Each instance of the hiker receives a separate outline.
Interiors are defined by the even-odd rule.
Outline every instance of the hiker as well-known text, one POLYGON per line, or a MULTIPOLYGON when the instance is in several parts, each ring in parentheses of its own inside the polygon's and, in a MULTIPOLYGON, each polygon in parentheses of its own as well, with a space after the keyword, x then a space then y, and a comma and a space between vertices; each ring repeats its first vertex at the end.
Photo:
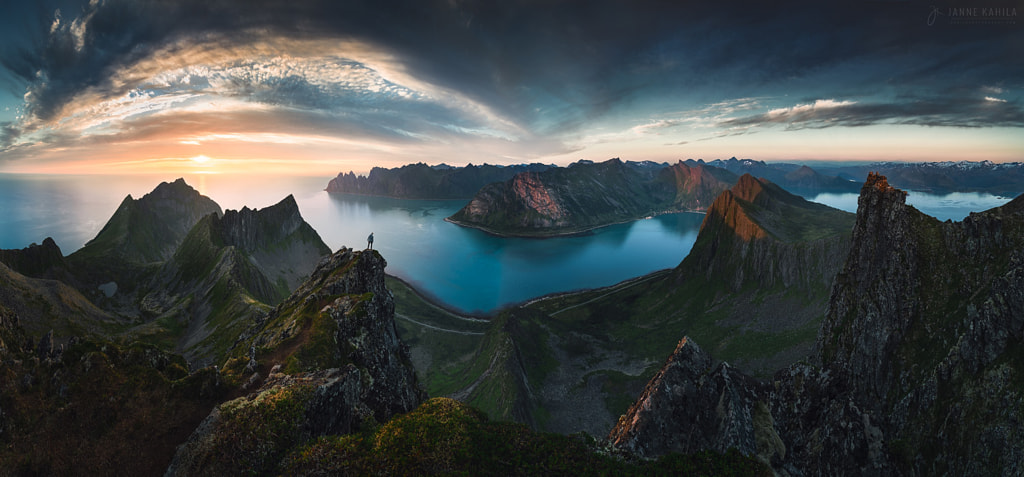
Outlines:
POLYGON ((368 243, 368 247, 367 248, 372 250, 373 241, 374 241, 373 233, 371 232, 367 239, 368 243))

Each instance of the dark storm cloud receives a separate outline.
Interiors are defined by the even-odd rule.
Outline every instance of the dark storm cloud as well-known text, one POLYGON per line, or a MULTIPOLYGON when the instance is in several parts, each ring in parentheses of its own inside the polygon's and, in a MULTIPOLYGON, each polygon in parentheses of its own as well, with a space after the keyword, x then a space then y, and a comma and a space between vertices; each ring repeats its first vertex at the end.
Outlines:
MULTIPOLYGON (((927 6, 913 2, 887 3, 851 2, 743 2, 563 1, 559 2, 424 0, 361 2, 273 0, 223 1, 106 0, 62 10, 62 24, 52 33, 54 7, 34 21, 35 35, 50 38, 3 51, 2 64, 28 87, 27 113, 43 121, 53 120, 70 99, 87 88, 107 97, 121 96, 135 86, 111 77, 123 67, 148 57, 170 42, 217 32, 239 45, 258 43, 268 34, 300 39, 317 38, 359 39, 393 52, 415 78, 459 92, 539 135, 569 131, 593 118, 652 96, 693 92, 713 100, 757 94, 764 90, 833 90, 861 95, 880 84, 900 88, 936 88, 952 82, 985 84, 1008 80, 1019 88, 1024 66, 1011 58, 1024 52, 1021 37, 1014 28, 938 28, 926 26, 927 6)), ((301 89, 277 88, 252 100, 301 106, 311 96, 301 89)), ((892 116, 913 105, 899 104, 876 115, 892 116)))
POLYGON ((844 126, 854 127, 884 124, 955 127, 1024 127, 1024 111, 1018 103, 990 98, 933 97, 929 98, 902 98, 892 102, 860 103, 840 103, 821 101, 771 111, 767 113, 736 118, 720 122, 719 126, 726 128, 745 128, 763 126, 784 125, 788 130, 813 129, 844 126))

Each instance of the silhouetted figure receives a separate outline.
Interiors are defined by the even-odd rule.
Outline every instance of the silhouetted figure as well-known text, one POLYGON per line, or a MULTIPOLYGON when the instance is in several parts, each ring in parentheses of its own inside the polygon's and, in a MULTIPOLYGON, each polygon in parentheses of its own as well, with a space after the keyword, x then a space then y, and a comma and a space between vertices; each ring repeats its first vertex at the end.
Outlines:
POLYGON ((368 246, 367 248, 372 250, 373 241, 374 241, 373 233, 371 232, 367 239, 368 241, 368 246))

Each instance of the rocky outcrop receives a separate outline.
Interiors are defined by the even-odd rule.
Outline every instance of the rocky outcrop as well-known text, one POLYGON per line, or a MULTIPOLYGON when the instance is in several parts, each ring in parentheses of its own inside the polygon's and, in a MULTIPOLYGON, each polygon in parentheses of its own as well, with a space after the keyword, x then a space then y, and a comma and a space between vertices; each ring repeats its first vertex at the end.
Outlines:
POLYGON ((375 251, 356 252, 344 248, 323 261, 304 284, 263 321, 255 326, 235 346, 237 356, 224 366, 228 376, 244 368, 258 380, 261 373, 269 375, 262 387, 246 396, 220 405, 179 449, 166 475, 231 474, 245 469, 259 473, 272 471, 285 452, 318 436, 344 434, 387 420, 394 414, 412 411, 426 396, 419 387, 405 346, 398 338, 395 325, 393 297, 384 284, 384 259, 375 251))
POLYGON ((643 163, 623 162, 616 158, 600 163, 581 161, 564 168, 552 168, 542 172, 522 172, 506 182, 488 185, 480 190, 465 207, 445 220, 461 225, 477 228, 497 235, 549 236, 576 233, 607 225, 641 218, 659 213, 706 209, 717 194, 728 187, 729 173, 704 166, 692 168, 684 163, 668 166, 643 163))
MULTIPOLYGON (((960 223, 941 223, 905 204, 905 193, 890 186, 883 176, 871 173, 862 188, 848 259, 836 278, 811 363, 793 365, 735 402, 744 412, 730 414, 729 422, 756 434, 757 418, 748 426, 742 417, 763 407, 762 423, 771 423, 772 435, 778 436, 786 452, 764 455, 739 438, 729 444, 748 455, 758 455, 781 473, 797 475, 847 475, 1018 474, 1024 467, 1023 427, 1024 398, 1019 385, 1024 375, 1024 239, 1024 196, 991 211, 973 214, 960 223)), ((658 441, 679 442, 685 439, 669 423, 703 422, 704 389, 691 383, 707 361, 674 357, 609 437, 616 446, 629 449, 656 449, 658 441), (670 370, 680 362, 692 363, 685 373, 670 370)), ((716 448, 713 443, 696 442, 687 435, 688 449, 716 448)))
POLYGON ((472 197, 477 191, 487 184, 509 180, 515 175, 522 172, 539 172, 551 167, 540 164, 501 166, 489 165, 475 166, 469 163, 466 167, 434 166, 418 163, 392 169, 374 167, 367 176, 358 176, 352 172, 340 174, 329 182, 326 188, 327 192, 380 196, 409 199, 463 199, 472 197))
POLYGON ((666 363, 649 383, 638 400, 611 431, 608 439, 612 445, 643 457, 653 457, 673 452, 688 454, 708 449, 723 453, 733 447, 748 455, 764 456, 767 462, 779 453, 784 458, 785 448, 775 431, 765 402, 759 400, 767 391, 766 386, 723 363, 713 367, 713 360, 691 340, 684 337, 666 363))

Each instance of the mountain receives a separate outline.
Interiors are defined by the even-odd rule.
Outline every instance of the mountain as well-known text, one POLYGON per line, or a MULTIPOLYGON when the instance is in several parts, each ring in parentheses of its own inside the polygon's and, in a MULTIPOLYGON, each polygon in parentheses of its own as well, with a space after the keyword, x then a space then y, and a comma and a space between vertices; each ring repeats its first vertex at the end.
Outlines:
POLYGON ((0 290, 0 296, 15 290, 8 302, 22 317, 23 324, 34 333, 53 329, 61 341, 73 336, 123 337, 148 343, 182 354, 196 366, 220 361, 226 349, 248 325, 289 295, 331 251, 303 218, 292 195, 269 208, 222 212, 219 206, 180 180, 162 183, 139 200, 127 197, 98 235, 79 251, 65 258, 51 238, 23 250, 0 250, 0 259, 33 276, 5 270, 0 276, 8 286, 0 290))
MULTIPOLYGON (((323 247, 317 235, 301 219, 292 197, 268 209, 209 213, 192 226, 169 257, 161 261, 109 263, 109 269, 145 279, 127 292, 113 284, 96 297, 97 307, 72 286, 53 279, 28 277, 0 263, 0 474, 33 475, 330 474, 427 474, 434 473, 651 475, 688 473, 768 475, 769 468, 734 451, 666 456, 655 460, 638 461, 607 455, 591 437, 541 434, 515 423, 490 421, 482 412, 446 398, 428 400, 413 369, 413 357, 396 327, 395 299, 384 273, 387 264, 378 252, 345 249, 318 260, 306 279, 282 300, 280 290, 323 247), (21 314, 44 311, 69 328, 44 332, 22 326, 39 320, 21 314), (173 350, 191 353, 191 360, 173 350)), ((512 418, 534 415, 529 400, 505 400, 507 394, 525 388, 551 361, 542 344, 528 340, 543 332, 538 311, 520 308, 494 323, 487 347, 507 353, 491 361, 474 397, 489 401, 512 418)), ((49 270, 51 265, 76 273, 74 260, 61 265, 54 243, 41 250, 14 251, 4 256, 24 269, 49 270)), ((437 318, 486 326, 482 320, 467 321, 431 307, 437 318)), ((96 245, 90 253, 115 260, 116 253, 96 245)), ((154 220, 142 213, 136 220, 154 220)))
POLYGON ((393 297, 384 284, 385 261, 376 251, 356 252, 344 248, 319 264, 308 280, 235 346, 235 357, 225 365, 225 374, 248 384, 262 383, 250 395, 220 404, 178 450, 166 475, 234 474, 244 470, 261 474, 274 470, 285 453, 321 436, 350 433, 386 422, 392 415, 412 411, 425 399, 409 360, 408 351, 398 338, 395 330, 393 297))
MULTIPOLYGON (((778 185, 788 191, 806 197, 812 197, 821 193, 837 193, 856 192, 860 186, 860 182, 844 178, 841 173, 830 170, 824 174, 805 165, 776 162, 771 163, 749 159, 738 159, 734 157, 727 160, 717 159, 706 164, 711 166, 727 170, 738 175, 749 174, 753 176, 766 179, 778 185)), ((864 177, 866 172, 853 176, 864 177)), ((696 161, 703 164, 703 160, 696 161)))
POLYGON ((139 304, 147 322, 129 331, 135 338, 159 343, 185 355, 189 360, 221 358, 226 344, 231 344, 249 323, 288 296, 330 251, 317 234, 302 218, 293 196, 288 196, 277 204, 260 210, 247 209, 226 211, 221 218, 216 214, 207 215, 192 228, 172 257, 164 263, 145 290, 139 304))
POLYGON ((690 339, 685 337, 654 380, 608 436, 612 446, 646 455, 736 447, 745 455, 756 456, 779 472, 820 475, 985 474, 1015 474, 1024 470, 1024 448, 1020 444, 1023 398, 1020 393, 1024 326, 1024 195, 1001 207, 971 215, 961 222, 940 222, 905 204, 906 193, 889 185, 885 177, 871 173, 862 188, 848 258, 836 278, 811 359, 777 372, 768 382, 753 380, 725 363, 714 364, 690 339), (665 424, 687 422, 685 429, 665 424))
POLYGON ((382 196, 407 199, 463 199, 472 197, 480 188, 490 183, 506 181, 516 174, 522 172, 540 172, 551 167, 540 164, 498 166, 485 164, 481 166, 468 165, 464 167, 452 167, 443 164, 439 166, 428 166, 422 162, 391 169, 374 167, 367 176, 358 176, 351 172, 339 175, 328 183, 326 190, 332 193, 343 193, 382 196))
POLYGON ((80 249, 67 257, 68 264, 79 278, 90 287, 112 282, 123 290, 134 290, 136 285, 144 280, 144 275, 173 255, 177 247, 200 218, 212 213, 221 214, 221 208, 213 201, 187 185, 181 178, 171 183, 164 182, 138 200, 128 195, 98 234, 80 249))
POLYGON ((731 172, 692 161, 680 162, 660 170, 658 180, 668 182, 675 192, 675 196, 672 201, 673 206, 678 210, 695 211, 706 211, 712 201, 722 192, 730 188, 737 181, 737 176, 731 172))
POLYGON ((829 168, 827 172, 856 177, 864 177, 870 172, 876 172, 887 177, 888 182, 899 188, 935 194, 947 194, 955 192, 971 192, 986 193, 1006 197, 1014 197, 1024 192, 1024 163, 1019 162, 1005 163, 996 163, 989 161, 946 161, 940 162, 905 163, 892 162, 876 163, 829 168))
POLYGON ((687 210, 703 210, 713 197, 729 186, 731 176, 725 172, 699 166, 694 168, 682 163, 671 166, 660 165, 653 167, 647 163, 624 163, 617 158, 600 163, 581 161, 564 168, 552 168, 539 173, 527 172, 518 174, 506 182, 490 184, 481 189, 465 207, 445 220, 461 225, 476 228, 498 235, 547 236, 577 233, 615 223, 632 220, 659 213, 687 210))

